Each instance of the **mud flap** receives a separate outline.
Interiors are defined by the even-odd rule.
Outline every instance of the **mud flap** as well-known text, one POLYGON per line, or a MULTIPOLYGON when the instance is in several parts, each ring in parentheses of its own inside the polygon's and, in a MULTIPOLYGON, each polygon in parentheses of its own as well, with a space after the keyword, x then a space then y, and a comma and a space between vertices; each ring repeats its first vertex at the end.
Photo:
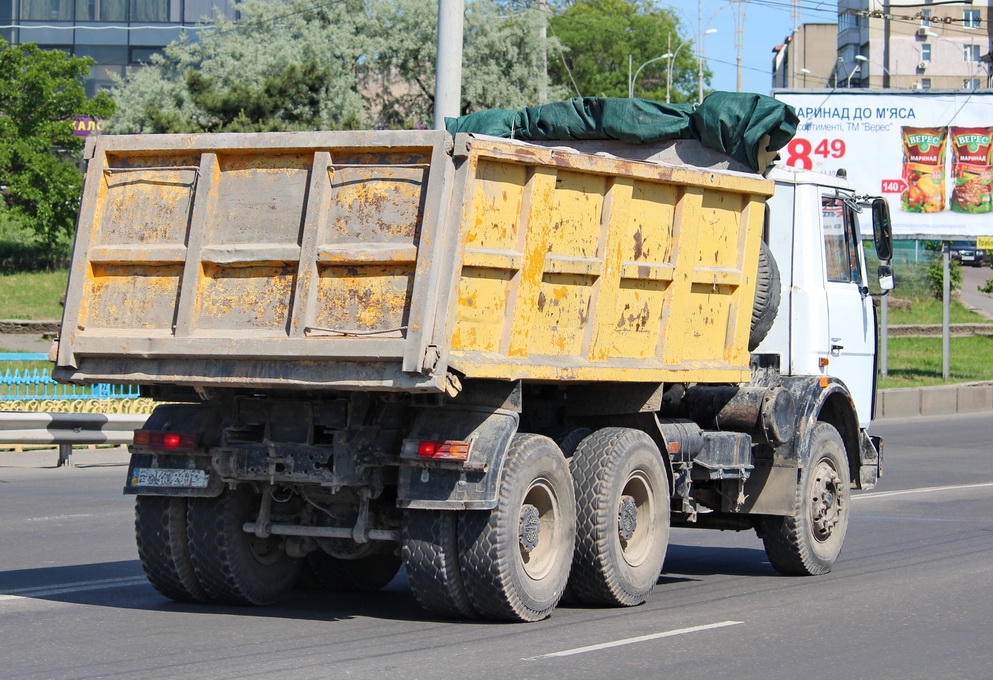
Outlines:
POLYGON ((518 427, 519 415, 511 410, 469 406, 446 405, 445 407, 422 409, 406 442, 455 440, 472 442, 469 457, 465 462, 416 458, 416 454, 402 456, 398 484, 398 507, 412 509, 461 510, 485 510, 495 508, 497 501, 498 485, 506 452, 518 427))

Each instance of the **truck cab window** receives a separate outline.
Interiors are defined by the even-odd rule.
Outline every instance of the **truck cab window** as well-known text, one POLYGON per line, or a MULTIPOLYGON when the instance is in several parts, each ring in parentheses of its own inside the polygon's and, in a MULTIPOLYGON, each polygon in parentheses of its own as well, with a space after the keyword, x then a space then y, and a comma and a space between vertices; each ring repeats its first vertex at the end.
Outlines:
POLYGON ((837 282, 852 282, 862 285, 861 267, 858 255, 856 223, 854 214, 841 198, 833 196, 822 196, 822 221, 825 250, 827 280, 837 282))

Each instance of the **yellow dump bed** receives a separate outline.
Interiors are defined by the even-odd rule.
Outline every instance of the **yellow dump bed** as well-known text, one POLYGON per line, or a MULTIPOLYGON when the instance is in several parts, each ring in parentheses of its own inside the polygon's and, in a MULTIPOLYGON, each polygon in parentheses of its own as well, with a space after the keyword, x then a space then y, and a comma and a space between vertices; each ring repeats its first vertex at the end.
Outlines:
POLYGON ((646 162, 510 141, 435 131, 382 131, 185 135, 109 136, 91 138, 87 147, 88 168, 55 373, 61 380, 265 388, 455 391, 465 378, 544 381, 724 382, 748 379, 747 345, 765 200, 774 185, 758 175, 646 162))

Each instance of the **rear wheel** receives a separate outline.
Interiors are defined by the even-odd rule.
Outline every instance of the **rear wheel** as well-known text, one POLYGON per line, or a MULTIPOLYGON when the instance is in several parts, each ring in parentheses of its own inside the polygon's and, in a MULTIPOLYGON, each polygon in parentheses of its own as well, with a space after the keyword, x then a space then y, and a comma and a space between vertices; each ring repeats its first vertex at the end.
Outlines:
POLYGON ((667 476, 658 447, 648 435, 641 431, 623 428, 603 428, 582 442, 570 462, 577 500, 577 540, 570 586, 579 599, 589 603, 613 606, 633 606, 644 602, 657 582, 666 555, 669 532, 669 500, 667 476))
POLYGON ((403 520, 403 556, 412 592, 422 608, 435 615, 448 618, 474 619, 477 614, 470 601, 460 569, 457 532, 457 513, 453 511, 423 510, 406 510, 403 520))
POLYGON ((165 597, 181 602, 204 602, 210 599, 196 576, 191 559, 187 533, 187 499, 181 497, 137 496, 135 500, 135 530, 139 560, 148 579, 155 589, 165 597))
POLYGON ((849 521, 850 475, 847 456, 843 441, 837 429, 827 422, 818 422, 812 431, 809 461, 802 471, 798 485, 794 512, 791 516, 765 518, 761 526, 761 534, 766 552, 772 566, 783 575, 815 575, 828 573, 841 552, 849 521))
POLYGON ((187 514, 192 562, 197 576, 204 589, 211 598, 221 603, 243 605, 265 605, 277 601, 292 587, 299 570, 299 561, 286 555, 282 538, 275 536, 260 538, 241 529, 244 523, 255 519, 261 498, 246 485, 241 485, 234 491, 229 490, 214 498, 197 498, 190 501, 187 514))
POLYGON ((514 439, 504 462, 497 507, 490 511, 468 511, 461 514, 459 521, 459 544, 463 577, 472 604, 479 613, 490 618, 514 621, 535 621, 547 617, 561 598, 567 584, 575 538, 575 498, 567 463, 558 447, 547 437, 530 434, 517 434, 514 439))

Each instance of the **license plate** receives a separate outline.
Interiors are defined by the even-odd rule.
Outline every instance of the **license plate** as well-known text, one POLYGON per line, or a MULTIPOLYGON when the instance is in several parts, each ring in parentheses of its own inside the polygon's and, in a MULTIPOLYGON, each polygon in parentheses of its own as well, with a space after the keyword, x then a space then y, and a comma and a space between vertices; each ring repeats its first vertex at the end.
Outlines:
POLYGON ((198 469, 135 468, 132 472, 130 485, 136 487, 187 488, 206 488, 208 484, 208 475, 206 471, 198 469))

